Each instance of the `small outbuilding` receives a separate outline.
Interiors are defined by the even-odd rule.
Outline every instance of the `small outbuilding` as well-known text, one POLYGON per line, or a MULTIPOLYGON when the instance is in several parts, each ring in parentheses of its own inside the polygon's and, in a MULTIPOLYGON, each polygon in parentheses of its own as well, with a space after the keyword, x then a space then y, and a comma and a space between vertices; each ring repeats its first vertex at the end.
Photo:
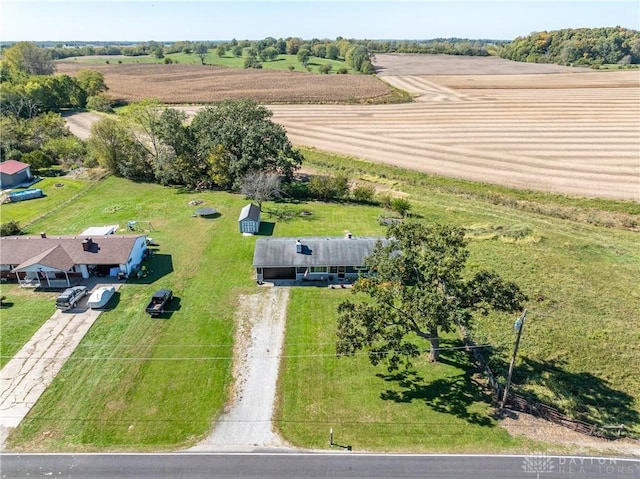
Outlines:
POLYGON ((261 218, 261 212, 259 207, 251 203, 242 208, 238 221, 239 223, 239 229, 241 233, 246 234, 257 234, 260 228, 261 218))
POLYGON ((14 160, 8 160, 0 163, 0 188, 9 188, 16 187, 24 183, 30 182, 33 178, 30 171, 30 166, 29 164, 14 160))

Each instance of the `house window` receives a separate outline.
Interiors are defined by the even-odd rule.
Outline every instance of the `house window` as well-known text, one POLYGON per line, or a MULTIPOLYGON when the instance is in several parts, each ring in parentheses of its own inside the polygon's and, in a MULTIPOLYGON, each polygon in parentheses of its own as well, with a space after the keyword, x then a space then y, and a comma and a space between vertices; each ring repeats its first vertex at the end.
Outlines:
POLYGON ((328 268, 325 266, 314 266, 312 267, 311 268, 311 273, 326 273, 328 272, 328 268))
POLYGON ((338 271, 338 270, 337 266, 331 266, 329 269, 329 273, 337 273, 338 271))
POLYGON ((365 266, 355 266, 354 269, 359 272, 364 272, 368 271, 368 268, 365 266))
POLYGON ((296 272, 299 274, 303 274, 307 271, 307 267, 301 266, 303 267, 298 266, 296 269, 296 272))

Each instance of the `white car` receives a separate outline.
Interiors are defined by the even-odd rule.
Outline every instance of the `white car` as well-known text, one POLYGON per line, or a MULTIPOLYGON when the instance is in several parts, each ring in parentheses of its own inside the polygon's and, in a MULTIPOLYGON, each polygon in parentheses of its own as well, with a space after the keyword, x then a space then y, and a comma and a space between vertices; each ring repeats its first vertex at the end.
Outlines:
POLYGON ((87 304, 91 309, 95 309, 105 307, 115 292, 115 288, 112 286, 105 286, 97 289, 92 293, 88 300, 87 304))

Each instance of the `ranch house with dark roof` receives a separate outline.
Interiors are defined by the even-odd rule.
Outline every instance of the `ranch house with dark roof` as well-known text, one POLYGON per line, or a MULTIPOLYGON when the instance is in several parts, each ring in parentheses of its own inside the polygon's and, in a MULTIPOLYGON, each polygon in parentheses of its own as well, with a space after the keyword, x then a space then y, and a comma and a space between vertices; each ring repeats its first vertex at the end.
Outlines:
POLYGON ((43 233, 39 236, 13 236, 0 238, 0 274, 3 279, 17 279, 22 287, 70 287, 72 278, 89 278, 92 271, 107 276, 128 275, 136 270, 147 254, 146 235, 109 235, 97 237, 69 236, 49 236, 43 233))
POLYGON ((261 238, 257 240, 255 245, 253 265, 256 269, 256 278, 258 282, 275 280, 316 281, 340 281, 357 279, 359 275, 366 273, 367 269, 364 265, 365 258, 371 254, 377 242, 386 243, 387 239, 378 237, 354 237, 350 234, 344 237, 303 237, 261 238))

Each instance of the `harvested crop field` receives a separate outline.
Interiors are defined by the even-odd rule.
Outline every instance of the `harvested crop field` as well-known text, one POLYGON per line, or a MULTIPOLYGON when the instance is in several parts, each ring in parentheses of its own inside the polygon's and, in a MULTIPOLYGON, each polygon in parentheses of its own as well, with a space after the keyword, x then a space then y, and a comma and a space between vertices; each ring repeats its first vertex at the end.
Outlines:
POLYGON ((165 103, 173 104, 218 102, 227 99, 251 98, 264 103, 315 103, 385 101, 385 98, 393 96, 393 91, 389 86, 375 77, 366 75, 323 75, 300 72, 267 71, 251 69, 236 69, 211 66, 163 64, 121 64, 87 65, 75 62, 57 62, 57 72, 72 75, 84 67, 102 72, 109 87, 109 94, 115 99, 129 102, 154 97, 165 103))
MULTIPOLYGON (((104 74, 112 95, 136 99, 153 96, 170 103, 205 103, 228 98, 252 97, 271 106, 275 121, 285 126, 292 143, 433 174, 511 187, 581 196, 640 201, 640 70, 600 71, 551 65, 520 63, 492 57, 471 57, 432 55, 376 55, 376 65, 381 79, 393 86, 410 92, 416 101, 412 103, 388 105, 337 104, 384 97, 391 89, 375 77, 360 75, 317 75, 302 73, 267 72, 181 65, 96 65, 104 74), (288 103, 328 103, 312 105, 281 104, 288 103)), ((83 65, 59 63, 59 73, 73 73, 83 65)), ((198 107, 185 107, 192 114, 198 107)))
POLYGON ((393 55, 395 63, 385 63, 382 78, 395 87, 409 91, 416 99, 416 103, 399 105, 314 105, 303 108, 285 105, 273 106, 274 119, 285 126, 292 142, 328 151, 395 165, 424 172, 518 188, 553 192, 579 196, 640 200, 640 74, 637 70, 605 72, 564 67, 564 73, 543 73, 548 69, 554 70, 554 65, 519 64, 495 58, 451 57, 447 60, 431 55, 393 55), (458 75, 435 75, 433 71, 443 71, 443 62, 449 62, 453 71, 466 72, 458 75), (535 68, 538 73, 522 74, 522 66, 535 68), (503 73, 496 74, 496 59, 503 73), (409 66, 401 64, 403 59, 409 62, 409 66))

